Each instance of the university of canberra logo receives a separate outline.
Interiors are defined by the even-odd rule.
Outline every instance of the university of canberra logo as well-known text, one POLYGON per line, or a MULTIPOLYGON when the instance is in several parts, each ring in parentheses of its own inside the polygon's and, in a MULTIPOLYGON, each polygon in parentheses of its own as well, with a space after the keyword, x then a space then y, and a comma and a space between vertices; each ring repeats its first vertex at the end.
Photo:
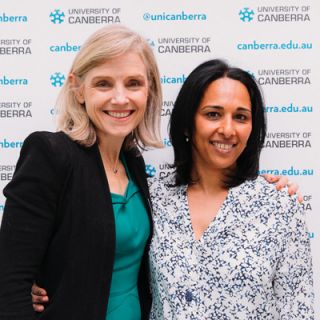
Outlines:
POLYGON ((51 11, 49 17, 52 23, 56 25, 64 23, 73 24, 99 24, 120 23, 120 16, 119 16, 121 9, 117 7, 113 8, 105 8, 101 7, 95 8, 86 7, 82 8, 69 8, 64 11, 60 9, 56 9, 51 11))
POLYGON ((250 22, 254 20, 260 23, 285 23, 306 22, 306 23, 311 21, 312 6, 308 5, 273 5, 265 5, 259 6, 253 9, 248 7, 243 7, 238 13, 240 20, 245 23, 250 22))
POLYGON ((148 176, 153 177, 155 176, 156 172, 156 168, 153 166, 149 164, 148 163, 145 167, 145 170, 148 176))
POLYGON ((253 20, 254 12, 253 10, 247 7, 244 8, 239 11, 240 20, 244 22, 251 22, 253 20))
POLYGON ((148 38, 147 41, 150 47, 153 48, 155 47, 155 43, 152 39, 148 38))
POLYGON ((52 86, 57 87, 61 87, 63 84, 65 80, 65 75, 61 74, 63 73, 57 72, 52 75, 51 74, 50 81, 52 85, 52 86))
POLYGON ((65 16, 64 12, 59 9, 55 9, 57 10, 52 11, 49 16, 52 23, 57 24, 62 24, 60 23, 64 22, 65 16))

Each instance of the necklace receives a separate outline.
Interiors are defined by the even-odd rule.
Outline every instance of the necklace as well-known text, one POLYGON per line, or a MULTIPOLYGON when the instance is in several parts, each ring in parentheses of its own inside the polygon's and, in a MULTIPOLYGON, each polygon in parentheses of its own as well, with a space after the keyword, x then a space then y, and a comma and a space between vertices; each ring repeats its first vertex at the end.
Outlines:
POLYGON ((112 170, 114 174, 117 174, 119 169, 119 165, 118 167, 119 162, 119 158, 117 158, 116 162, 112 170))

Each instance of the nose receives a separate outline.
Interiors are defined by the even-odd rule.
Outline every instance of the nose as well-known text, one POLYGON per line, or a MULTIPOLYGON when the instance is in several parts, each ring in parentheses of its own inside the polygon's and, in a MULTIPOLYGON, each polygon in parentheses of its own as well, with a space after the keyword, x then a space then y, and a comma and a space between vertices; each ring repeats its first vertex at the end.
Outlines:
POLYGON ((113 88, 112 93, 111 103, 117 105, 124 105, 128 103, 128 99, 127 95, 126 88, 122 86, 117 86, 113 88))
POLYGON ((218 132, 224 136, 224 137, 228 138, 234 135, 235 133, 235 129, 234 125, 233 120, 232 118, 227 117, 222 120, 221 119, 221 123, 218 132))

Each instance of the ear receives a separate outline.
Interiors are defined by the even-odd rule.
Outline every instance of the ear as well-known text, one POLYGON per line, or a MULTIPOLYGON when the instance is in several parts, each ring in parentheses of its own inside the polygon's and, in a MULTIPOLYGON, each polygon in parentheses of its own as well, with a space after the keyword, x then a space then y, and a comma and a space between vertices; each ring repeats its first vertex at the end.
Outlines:
POLYGON ((85 102, 85 100, 83 94, 83 90, 81 84, 80 85, 79 80, 74 73, 70 73, 68 77, 68 78, 70 85, 70 86, 74 93, 77 100, 80 104, 84 104, 85 102))

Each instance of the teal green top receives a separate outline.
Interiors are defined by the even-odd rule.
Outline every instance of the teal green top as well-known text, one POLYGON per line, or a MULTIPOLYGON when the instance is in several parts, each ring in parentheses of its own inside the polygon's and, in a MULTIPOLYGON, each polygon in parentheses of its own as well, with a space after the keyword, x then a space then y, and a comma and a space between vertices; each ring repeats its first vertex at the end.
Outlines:
POLYGON ((115 194, 111 193, 112 202, 115 220, 116 238, 115 258, 112 277, 106 320, 141 320, 141 314, 137 283, 140 266, 146 243, 150 233, 150 224, 148 216, 140 190, 131 178, 124 160, 123 162, 128 175, 129 181, 124 195, 115 194))

